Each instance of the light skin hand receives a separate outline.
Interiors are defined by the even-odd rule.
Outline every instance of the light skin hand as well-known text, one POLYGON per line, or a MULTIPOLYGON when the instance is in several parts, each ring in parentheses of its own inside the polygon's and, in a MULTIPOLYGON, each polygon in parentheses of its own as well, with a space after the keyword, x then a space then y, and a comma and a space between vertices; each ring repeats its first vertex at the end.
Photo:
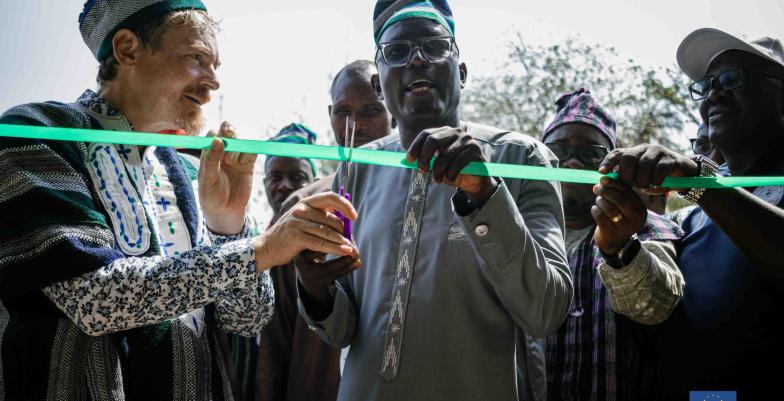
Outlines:
MULTIPOLYGON (((205 216, 206 223, 210 230, 218 234, 231 235, 239 233, 243 228, 245 221, 245 212, 252 190, 253 169, 258 155, 232 152, 228 153, 224 151, 224 145, 221 139, 215 138, 209 149, 202 152, 198 177, 199 187, 199 201, 205 216)), ((218 134, 212 131, 207 135, 227 138, 235 138, 236 134, 232 125, 225 121, 221 126, 218 134)))
POLYGON ((345 198, 333 193, 322 193, 304 199, 288 211, 269 229, 263 234, 254 239, 254 245, 256 252, 256 269, 260 272, 275 266, 283 265, 290 262, 295 256, 304 251, 310 251, 358 258, 358 251, 351 241, 342 236, 343 226, 341 220, 334 213, 338 211, 351 220, 356 219, 357 215, 355 209, 345 198))

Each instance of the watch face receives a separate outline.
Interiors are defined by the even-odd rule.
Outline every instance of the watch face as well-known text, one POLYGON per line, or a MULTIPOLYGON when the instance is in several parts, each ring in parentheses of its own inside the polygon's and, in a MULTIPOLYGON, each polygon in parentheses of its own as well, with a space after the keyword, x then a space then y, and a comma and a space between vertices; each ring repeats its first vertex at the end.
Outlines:
POLYGON ((758 187, 753 191, 753 195, 762 200, 766 202, 775 206, 778 206, 784 198, 784 186, 770 186, 766 187, 758 187))

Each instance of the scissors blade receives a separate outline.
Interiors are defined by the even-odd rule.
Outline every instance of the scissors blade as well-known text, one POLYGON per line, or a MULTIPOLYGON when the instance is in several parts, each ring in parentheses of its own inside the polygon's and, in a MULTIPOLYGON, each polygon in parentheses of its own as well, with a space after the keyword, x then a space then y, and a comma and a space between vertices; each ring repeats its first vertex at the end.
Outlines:
POLYGON ((353 121, 352 128, 349 149, 349 153, 347 162, 346 166, 345 185, 348 189, 350 179, 353 154, 356 126, 356 121, 353 121))

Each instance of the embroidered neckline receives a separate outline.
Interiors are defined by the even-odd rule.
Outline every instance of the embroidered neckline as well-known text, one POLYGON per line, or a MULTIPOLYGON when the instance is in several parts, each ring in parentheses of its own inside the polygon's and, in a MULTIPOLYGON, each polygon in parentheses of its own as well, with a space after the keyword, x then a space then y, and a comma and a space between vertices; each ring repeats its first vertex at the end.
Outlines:
POLYGON ((92 111, 100 116, 114 118, 120 118, 125 119, 132 130, 135 130, 133 124, 123 115, 118 111, 105 99, 92 90, 88 89, 78 98, 77 102, 82 106, 92 111))

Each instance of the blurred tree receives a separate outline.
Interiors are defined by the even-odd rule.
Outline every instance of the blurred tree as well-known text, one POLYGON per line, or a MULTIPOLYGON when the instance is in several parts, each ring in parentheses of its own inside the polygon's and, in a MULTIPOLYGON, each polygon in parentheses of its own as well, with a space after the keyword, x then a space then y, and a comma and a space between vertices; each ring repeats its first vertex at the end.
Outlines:
POLYGON ((687 122, 699 124, 696 105, 688 95, 687 78, 676 68, 646 67, 631 59, 621 57, 615 49, 598 44, 589 45, 573 37, 560 44, 549 46, 527 45, 519 32, 514 40, 509 43, 509 56, 496 74, 474 78, 464 95, 462 112, 465 119, 518 131, 538 138, 556 112, 555 101, 562 95, 585 87, 616 119, 619 140, 624 144, 657 143, 684 152, 685 139, 684 126, 687 122))

